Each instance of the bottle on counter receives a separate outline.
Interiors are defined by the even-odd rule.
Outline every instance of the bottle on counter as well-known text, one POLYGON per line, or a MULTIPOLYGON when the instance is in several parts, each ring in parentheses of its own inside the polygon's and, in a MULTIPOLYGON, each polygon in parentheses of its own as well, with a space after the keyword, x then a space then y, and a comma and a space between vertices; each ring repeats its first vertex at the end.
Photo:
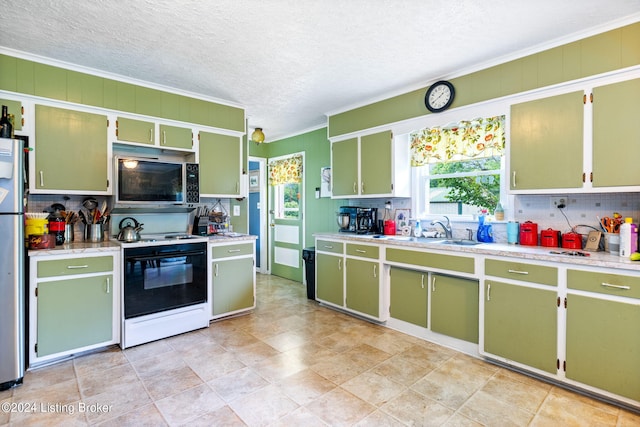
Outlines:
POLYGON ((48 219, 49 223, 49 233, 54 235, 55 239, 55 245, 58 246, 64 244, 65 240, 65 228, 66 222, 65 218, 62 214, 60 207, 62 205, 62 210, 64 209, 63 205, 55 204, 51 207, 55 210, 50 215, 48 219))
POLYGON ((500 202, 498 202, 496 207, 494 211, 494 216, 496 221, 503 221, 504 219, 504 210, 500 202))
POLYGON ((0 118, 0 138, 11 138, 13 133, 13 126, 9 120, 8 113, 8 108, 5 104, 2 107, 2 112, 0 118))
POLYGON ((624 223, 620 227, 620 246, 619 255, 622 257, 630 257, 630 255, 638 250, 638 226, 633 223, 633 219, 627 216, 624 223))

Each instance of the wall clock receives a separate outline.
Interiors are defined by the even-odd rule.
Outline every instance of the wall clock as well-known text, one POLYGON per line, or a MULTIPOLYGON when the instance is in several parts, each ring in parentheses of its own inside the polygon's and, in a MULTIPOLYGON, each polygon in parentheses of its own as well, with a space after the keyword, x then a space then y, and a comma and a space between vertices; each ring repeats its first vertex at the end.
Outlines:
POLYGON ((428 110, 435 113, 443 111, 450 107, 454 99, 455 93, 454 87, 450 82, 442 80, 431 85, 427 91, 425 97, 425 104, 428 110))

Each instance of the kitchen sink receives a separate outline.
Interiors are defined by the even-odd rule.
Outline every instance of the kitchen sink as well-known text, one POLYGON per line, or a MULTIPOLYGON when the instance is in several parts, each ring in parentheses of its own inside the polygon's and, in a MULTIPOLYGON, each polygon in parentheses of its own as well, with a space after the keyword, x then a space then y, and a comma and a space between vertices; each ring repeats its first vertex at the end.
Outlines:
POLYGON ((481 242, 465 239, 456 239, 452 240, 442 240, 437 243, 446 244, 456 245, 467 246, 473 246, 483 243, 481 242))

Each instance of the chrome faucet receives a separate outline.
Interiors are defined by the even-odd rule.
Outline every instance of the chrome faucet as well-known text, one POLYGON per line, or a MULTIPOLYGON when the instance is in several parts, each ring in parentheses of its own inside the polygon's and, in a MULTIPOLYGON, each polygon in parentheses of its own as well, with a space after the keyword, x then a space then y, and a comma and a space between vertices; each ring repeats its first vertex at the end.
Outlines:
POLYGON ((448 239, 452 239, 454 237, 453 236, 450 219, 446 216, 443 217, 446 219, 446 226, 443 222, 439 221, 432 221, 431 224, 433 226, 437 224, 438 224, 444 229, 446 238, 448 239))

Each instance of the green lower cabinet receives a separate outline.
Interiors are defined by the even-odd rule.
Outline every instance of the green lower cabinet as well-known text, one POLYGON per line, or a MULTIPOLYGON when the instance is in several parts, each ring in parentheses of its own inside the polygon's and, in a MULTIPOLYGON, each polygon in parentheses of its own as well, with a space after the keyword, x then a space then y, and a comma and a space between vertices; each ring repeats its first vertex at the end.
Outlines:
POLYGON ((254 268, 253 257, 227 260, 217 260, 213 262, 212 269, 212 312, 213 316, 218 316, 247 309, 253 308, 255 303, 254 286, 254 268))
POLYGON ((479 326, 479 292, 477 280, 468 279, 443 275, 433 274, 431 280, 431 331, 478 344, 479 326))
POLYGON ((379 282, 379 263, 377 262, 346 258, 345 262, 346 274, 346 308, 375 317, 379 317, 380 307, 379 282))
POLYGON ((105 275, 85 278, 69 279, 39 283, 37 289, 37 356, 41 357, 110 341, 113 335, 113 275, 105 275))
POLYGON ((417 325, 422 327, 427 328, 428 305, 428 273, 396 267, 390 267, 390 313, 391 317, 417 325))
POLYGON ((488 280, 485 283, 484 320, 484 351, 491 354, 554 374, 557 374, 557 292, 488 280))
POLYGON ((316 256, 316 298, 336 305, 343 306, 344 300, 343 257, 317 253, 316 256))
POLYGON ((571 379, 640 402, 640 306, 625 303, 569 294, 567 298, 566 355, 566 378, 571 379))

